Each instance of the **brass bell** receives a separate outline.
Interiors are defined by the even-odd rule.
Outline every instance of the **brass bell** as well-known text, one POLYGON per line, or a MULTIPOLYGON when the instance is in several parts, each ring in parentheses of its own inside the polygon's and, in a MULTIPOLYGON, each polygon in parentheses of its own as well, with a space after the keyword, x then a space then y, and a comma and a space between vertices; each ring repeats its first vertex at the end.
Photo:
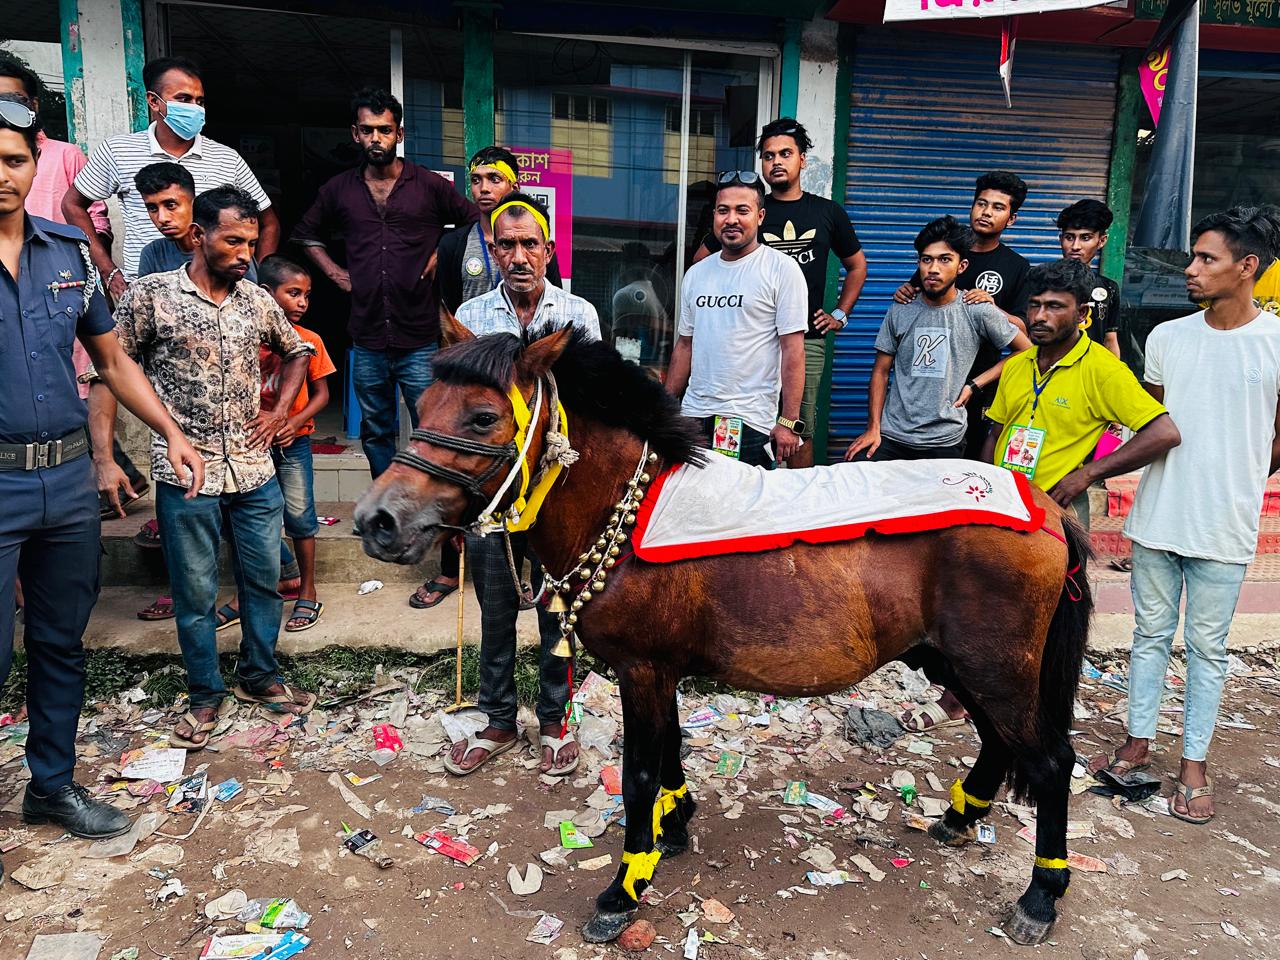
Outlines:
POLYGON ((650 452, 647 459, 649 463, 655 463, 658 459, 658 454, 650 452))
POLYGON ((628 513, 624 518, 624 524, 628 526, 634 525, 636 522, 636 514, 632 513, 628 513))
POLYGON ((602 592, 606 585, 606 581, 602 578, 594 581, 591 586, 597 593, 602 592))
MULTIPOLYGON (((580 601, 585 604, 591 600, 593 595, 589 590, 583 590, 579 596, 580 601)), ((575 614, 570 614, 570 620, 576 620, 575 614)))
POLYGON ((553 594, 548 606, 549 613, 561 613, 566 612, 569 608, 564 596, 560 591, 553 594))
POLYGON ((617 561, 613 557, 609 557, 604 560, 604 567, 607 569, 611 569, 616 565, 617 561))
POLYGON ((558 658, 567 659, 571 657, 572 653, 570 645, 566 637, 562 637, 553 648, 551 655, 558 658))
POLYGON ((615 545, 610 547, 608 551, 609 557, 614 558, 618 557, 620 555, 621 551, 619 547, 615 545))
POLYGON ((576 571, 579 578, 583 580, 588 580, 591 576, 591 572, 585 568, 580 568, 576 571))
POLYGON ((603 558, 603 554, 598 551, 591 553, 590 559, 592 563, 599 563, 603 558))
POLYGON ((577 614, 572 613, 567 616, 565 622, 570 626, 574 626, 577 622, 578 618, 577 614))
POLYGON ((649 483, 652 477, 647 473, 642 473, 639 478, 641 483, 649 483))
POLYGON ((582 608, 583 604, 581 600, 575 600, 572 604, 570 608, 573 612, 577 612, 582 608))

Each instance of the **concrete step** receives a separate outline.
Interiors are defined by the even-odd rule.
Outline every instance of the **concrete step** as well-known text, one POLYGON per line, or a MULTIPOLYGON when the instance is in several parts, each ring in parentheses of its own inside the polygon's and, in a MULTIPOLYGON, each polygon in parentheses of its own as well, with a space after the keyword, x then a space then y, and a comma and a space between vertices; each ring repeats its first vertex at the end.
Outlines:
MULTIPOLYGON (((331 525, 321 524, 317 539, 316 553, 317 581, 355 585, 370 579, 378 579, 390 584, 421 583, 439 571, 439 557, 437 552, 418 566, 390 564, 372 558, 365 554, 359 539, 352 535, 353 501, 317 502, 317 515, 338 517, 338 523, 331 525)), ((149 499, 140 502, 130 509, 128 518, 103 521, 102 583, 104 587, 164 587, 168 582, 161 550, 140 548, 133 539, 144 522, 154 517, 154 503, 149 499)), ((229 554, 224 543, 220 566, 220 582, 226 586, 235 582, 228 565, 229 554)))
MULTIPOLYGON (((1122 529, 1126 518, 1122 516, 1103 516, 1095 513, 1091 519, 1090 537, 1095 553, 1101 558, 1129 557, 1132 552, 1132 544, 1123 534, 1122 529)), ((1260 518, 1257 551, 1259 556, 1280 554, 1280 516, 1264 516, 1260 518)))

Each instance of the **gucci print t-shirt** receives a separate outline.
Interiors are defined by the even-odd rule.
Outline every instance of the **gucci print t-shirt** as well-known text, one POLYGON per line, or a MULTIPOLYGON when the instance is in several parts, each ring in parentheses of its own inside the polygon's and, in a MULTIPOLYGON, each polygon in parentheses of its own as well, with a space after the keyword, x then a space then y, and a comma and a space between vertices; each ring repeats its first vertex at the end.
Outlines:
POLYGON ((963 441, 968 419, 964 408, 954 408, 980 347, 987 344, 997 354, 1014 338, 1016 331, 1005 315, 988 303, 967 305, 956 290, 951 302, 934 307, 921 295, 909 304, 892 304, 876 338, 876 351, 893 356, 893 373, 880 425, 882 436, 913 447, 950 446, 963 441))
MULTIPOLYGON (((861 251, 861 245, 848 214, 843 207, 829 199, 804 192, 798 200, 781 200, 769 195, 765 201, 765 217, 760 236, 763 243, 791 257, 800 267, 805 279, 809 327, 806 333, 807 338, 820 339, 824 336, 813 327, 814 313, 824 305, 829 256, 833 252, 841 261, 861 251)), ((704 244, 715 253, 721 247, 713 235, 709 235, 704 244)))
POLYGON ((746 257, 726 262, 719 253, 703 259, 685 274, 677 334, 692 337, 691 374, 682 404, 683 413, 694 418, 721 415, 741 418, 747 426, 767 434, 776 422, 781 390, 781 336, 806 330, 804 277, 793 259, 763 244, 746 257))
POLYGON ((1255 556, 1261 509, 1270 463, 1280 385, 1280 318, 1264 311, 1244 326, 1228 331, 1209 326, 1203 311, 1157 325, 1147 339, 1144 381, 1164 388, 1163 403, 1181 433, 1181 444, 1146 467, 1124 528, 1125 535, 1142 546, 1183 556, 1239 564, 1249 563, 1255 556))

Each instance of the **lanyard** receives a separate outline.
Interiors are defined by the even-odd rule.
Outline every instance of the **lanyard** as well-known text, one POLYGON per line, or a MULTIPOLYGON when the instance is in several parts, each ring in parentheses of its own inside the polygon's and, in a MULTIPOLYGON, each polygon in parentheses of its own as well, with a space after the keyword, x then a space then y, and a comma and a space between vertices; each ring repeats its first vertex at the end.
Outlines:
MULTIPOLYGON (((1038 375, 1038 362, 1033 360, 1031 369, 1033 380, 1033 392, 1034 396, 1028 425, 1034 424, 1034 417, 1038 407, 1040 397, 1055 372, 1059 369, 1058 362, 1054 364, 1041 380, 1038 375)), ((1093 342, 1089 340, 1084 352, 1087 353, 1093 342)))
POLYGON ((495 286, 491 267, 491 263, 481 225, 478 221, 475 226, 480 243, 480 246, 484 260, 486 278, 491 291, 495 286))

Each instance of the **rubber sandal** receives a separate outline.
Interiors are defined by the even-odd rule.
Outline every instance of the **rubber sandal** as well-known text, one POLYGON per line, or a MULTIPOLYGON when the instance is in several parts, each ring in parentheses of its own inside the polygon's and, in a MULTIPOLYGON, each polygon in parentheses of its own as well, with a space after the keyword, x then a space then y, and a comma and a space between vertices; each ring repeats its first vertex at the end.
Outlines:
POLYGON ((1208 796, 1213 797, 1213 778, 1206 776, 1206 785, 1202 787, 1191 788, 1178 779, 1175 795, 1181 795, 1187 808, 1187 813, 1181 813, 1177 811, 1171 797, 1169 807, 1170 815, 1182 821, 1197 825, 1204 825, 1214 818, 1217 814, 1211 814, 1204 817, 1195 817, 1190 814, 1190 803, 1197 798, 1208 796))
POLYGON ((458 589, 458 584, 447 584, 433 578, 416 590, 409 598, 409 605, 415 609, 429 609, 438 605, 447 597, 458 589), (426 601, 421 598, 421 593, 434 593, 440 593, 439 598, 433 601, 426 601))
POLYGON ((900 720, 903 727, 910 732, 920 734, 947 727, 964 724, 968 718, 953 719, 946 712, 936 701, 916 706, 907 711, 900 720), (925 719, 931 720, 928 724, 923 723, 925 719))
POLYGON ((453 762, 451 752, 445 754, 444 761, 444 766, 447 771, 455 776, 462 777, 468 776, 481 768, 497 756, 514 748, 519 738, 518 736, 509 741, 495 741, 485 738, 469 735, 466 741, 466 748, 463 753, 463 761, 474 749, 480 749, 488 751, 487 755, 473 767, 465 768, 453 762))
POLYGON ((144 621, 158 621, 175 618, 175 614, 172 596, 163 596, 158 598, 149 605, 136 612, 137 618, 144 621))
POLYGON ((291 714, 297 716, 303 716, 311 711, 318 699, 316 694, 303 691, 305 699, 299 702, 296 694, 288 684, 282 684, 284 693, 278 694, 255 694, 248 691, 238 684, 233 689, 233 694, 237 700, 249 704, 256 704, 276 714, 291 714), (288 709, 291 705, 300 708, 296 710, 288 709))
POLYGON ((1109 565, 1111 569, 1121 572, 1128 573, 1132 573, 1132 558, 1124 557, 1126 558, 1115 558, 1109 561, 1109 565))
POLYGON ((239 624, 241 620, 241 616, 239 611, 228 603, 219 608, 216 613, 218 621, 215 631, 219 632, 239 624))
POLYGON ((204 749, 209 743, 213 732, 222 720, 233 708, 233 704, 225 700, 220 703, 214 718, 209 721, 200 721, 190 710, 178 721, 169 737, 170 746, 186 749, 190 752, 197 752, 204 749), (181 737, 176 732, 177 726, 185 722, 192 728, 192 738, 204 733, 203 739, 198 741, 181 737))
POLYGON ((300 598, 295 600, 292 612, 284 628, 288 632, 302 632, 315 626, 324 610, 324 603, 300 598), (300 620, 305 621, 300 625, 293 625, 293 620, 300 620))
POLYGON ((1133 773, 1145 771, 1151 767, 1151 761, 1135 764, 1113 755, 1110 761, 1103 767, 1090 773, 1096 780, 1099 772, 1106 771, 1116 777, 1123 777, 1133 773))
POLYGON ((149 549, 157 549, 161 547, 158 520, 153 518, 145 522, 141 527, 138 533, 134 536, 133 541, 138 546, 149 549))
MULTIPOLYGON (((540 735, 539 739, 541 748, 551 748, 553 755, 553 765, 557 755, 564 746, 576 742, 571 732, 562 737, 558 738, 545 735, 540 735)), ((554 766, 546 772, 548 776, 559 777, 565 776, 577 769, 581 758, 580 750, 570 763, 559 766, 554 766)))

